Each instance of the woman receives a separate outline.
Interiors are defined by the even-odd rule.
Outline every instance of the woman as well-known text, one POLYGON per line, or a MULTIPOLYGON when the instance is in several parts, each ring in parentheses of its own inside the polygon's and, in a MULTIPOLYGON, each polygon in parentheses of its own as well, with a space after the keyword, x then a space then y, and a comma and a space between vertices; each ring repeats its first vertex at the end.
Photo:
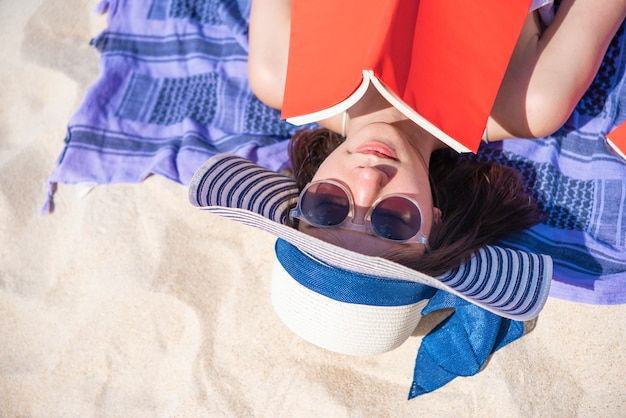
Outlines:
MULTIPOLYGON (((339 228, 327 228, 300 214, 299 227, 302 231, 339 246, 369 255, 382 255, 430 274, 439 274, 457 266, 476 250, 505 236, 533 225, 540 220, 539 211, 524 191, 518 176, 510 170, 499 167, 465 163, 461 165, 443 151, 447 146, 409 120, 371 87, 361 100, 343 114, 318 122, 329 130, 302 133, 294 138, 291 148, 292 167, 300 188, 311 182, 331 179, 340 183, 353 201, 354 212, 348 221, 340 220, 339 228), (419 210, 419 229, 408 243, 382 239, 380 235, 354 225, 370 225, 365 219, 378 199, 398 193, 415 202, 419 210)), ((502 83, 486 127, 485 140, 494 141, 515 137, 541 137, 551 134, 562 125, 592 81, 612 37, 623 20, 626 12, 626 1, 567 0, 562 2, 552 22, 546 26, 536 10, 528 15, 502 83)), ((285 1, 255 0, 251 10, 249 70, 250 83, 257 96, 268 105, 280 109, 285 82, 290 25, 290 3, 285 1)))
MULTIPOLYGON (((537 317, 547 298, 552 276, 551 257, 486 245, 534 223, 541 217, 536 205, 530 202, 517 172, 500 166, 461 162, 440 142, 397 112, 372 89, 364 97, 346 112, 345 127, 342 115, 319 122, 327 129, 302 132, 292 140, 290 157, 296 181, 233 155, 216 155, 197 171, 190 185, 190 203, 210 212, 266 231, 278 236, 271 288, 272 302, 279 317, 299 336, 321 347, 346 354, 371 355, 394 349, 413 333, 420 316, 439 309, 454 308, 454 313, 424 339, 427 355, 441 353, 442 359, 416 362, 415 395, 442 385, 456 375, 475 375, 492 352, 524 334, 522 321, 537 317), (426 377, 430 388, 422 390, 419 375, 424 370, 438 375, 426 377), (288 213, 297 223, 297 230, 284 224, 288 213), (446 364, 439 373, 433 363, 446 364)), ((563 123, 539 112, 523 110, 532 92, 555 94, 536 81, 533 67, 543 68, 551 43, 544 46, 542 39, 558 39, 556 30, 540 32, 541 24, 534 12, 527 20, 513 61, 534 59, 527 67, 513 68, 507 73, 486 130, 490 141, 514 135, 541 135, 563 123), (523 82, 528 94, 510 95, 507 91, 523 82), (514 120, 519 113, 524 121, 514 120)), ((258 0, 253 4, 250 35, 250 81, 259 98, 275 108, 281 108, 289 32, 289 2, 280 9, 258 0)), ((573 30, 566 22, 583 12, 579 7, 582 3, 564 2, 552 25, 573 30)), ((614 18, 611 30, 604 26, 586 47, 604 49, 620 20, 609 12, 604 15, 605 23, 614 18)), ((577 98, 560 96, 551 104, 573 106, 577 98)), ((578 78, 589 84, 595 68, 585 68, 590 73, 578 78)), ((562 83, 567 79, 543 69, 562 83)), ((604 5, 615 13, 615 3, 604 5)), ((588 54, 581 54, 580 60, 590 59, 588 54)), ((603 55, 598 51, 596 66, 603 55)), ((625 6, 618 12, 623 19, 625 6)))

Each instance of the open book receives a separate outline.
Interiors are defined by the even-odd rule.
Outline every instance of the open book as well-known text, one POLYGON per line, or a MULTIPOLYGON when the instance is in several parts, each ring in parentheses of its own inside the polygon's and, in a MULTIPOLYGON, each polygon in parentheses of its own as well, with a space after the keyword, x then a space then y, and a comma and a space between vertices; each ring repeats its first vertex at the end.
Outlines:
POLYGON ((452 148, 460 152, 477 151, 500 85, 530 7, 531 0, 387 0, 381 1, 343 0, 293 0, 292 5, 291 31, 287 74, 281 117, 297 125, 321 120, 345 111, 362 97, 370 83, 392 104, 409 118, 452 148))
POLYGON ((626 122, 623 122, 606 135, 606 139, 609 146, 619 155, 626 160, 626 122))

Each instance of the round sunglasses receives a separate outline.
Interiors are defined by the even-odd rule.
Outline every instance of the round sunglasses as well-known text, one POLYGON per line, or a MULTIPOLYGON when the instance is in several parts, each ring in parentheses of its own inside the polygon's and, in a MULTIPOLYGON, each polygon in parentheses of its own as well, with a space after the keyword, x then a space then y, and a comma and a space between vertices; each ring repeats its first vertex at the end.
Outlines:
POLYGON ((427 245, 427 237, 421 233, 422 225, 422 214, 421 209, 417 202, 409 196, 401 194, 393 194, 384 196, 377 200, 368 210, 364 218, 364 224, 354 223, 355 207, 352 194, 346 186, 334 180, 319 180, 306 185, 300 194, 296 207, 290 211, 290 215, 315 227, 348 229, 373 234, 383 239, 398 243, 416 242, 427 245))

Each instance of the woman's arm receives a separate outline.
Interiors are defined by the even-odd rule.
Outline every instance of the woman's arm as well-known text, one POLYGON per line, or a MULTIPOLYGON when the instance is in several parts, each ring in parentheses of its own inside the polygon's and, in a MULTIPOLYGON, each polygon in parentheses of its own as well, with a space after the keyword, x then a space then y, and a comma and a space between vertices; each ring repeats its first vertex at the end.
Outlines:
POLYGON ((291 0, 252 0, 249 30, 249 50, 248 73, 249 82, 255 95, 264 103, 269 106, 280 110, 282 105, 286 75, 289 45, 291 10, 291 0))
POLYGON ((542 33, 536 13, 531 14, 524 27, 496 99, 488 124, 488 137, 490 141, 515 137, 541 137, 551 134, 560 128, 567 119, 593 80, 611 40, 626 16, 626 0, 563 0, 552 23, 542 33))
MULTIPOLYGON (((265 105, 281 110, 283 101, 288 59, 290 30, 291 26, 291 0, 252 0, 249 30, 249 46, 248 79, 254 93, 265 105)), ((337 115, 317 122, 321 125, 338 133, 342 130, 342 115, 337 115)))

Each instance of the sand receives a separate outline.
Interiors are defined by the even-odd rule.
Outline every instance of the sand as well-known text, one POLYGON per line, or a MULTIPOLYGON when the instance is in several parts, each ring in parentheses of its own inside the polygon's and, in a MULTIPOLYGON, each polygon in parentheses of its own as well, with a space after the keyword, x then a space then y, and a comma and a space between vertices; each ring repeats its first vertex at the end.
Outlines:
POLYGON ((54 214, 43 216, 39 213, 47 194, 46 180, 63 145, 67 122, 98 75, 98 56, 87 42, 105 26, 104 17, 94 15, 95 0, 7 0, 0 2, 0 362, 0 417, 310 416, 347 417, 461 416, 536 417, 617 417, 626 415, 626 306, 591 306, 550 298, 531 333, 496 353, 483 371, 473 377, 459 378, 433 393, 407 401, 414 361, 426 324, 400 348, 378 357, 355 358, 327 352, 307 343, 287 330, 274 313, 268 296, 273 240, 270 235, 207 214, 188 205, 186 187, 154 176, 140 184, 99 186, 80 198, 81 188, 60 185, 54 214))

